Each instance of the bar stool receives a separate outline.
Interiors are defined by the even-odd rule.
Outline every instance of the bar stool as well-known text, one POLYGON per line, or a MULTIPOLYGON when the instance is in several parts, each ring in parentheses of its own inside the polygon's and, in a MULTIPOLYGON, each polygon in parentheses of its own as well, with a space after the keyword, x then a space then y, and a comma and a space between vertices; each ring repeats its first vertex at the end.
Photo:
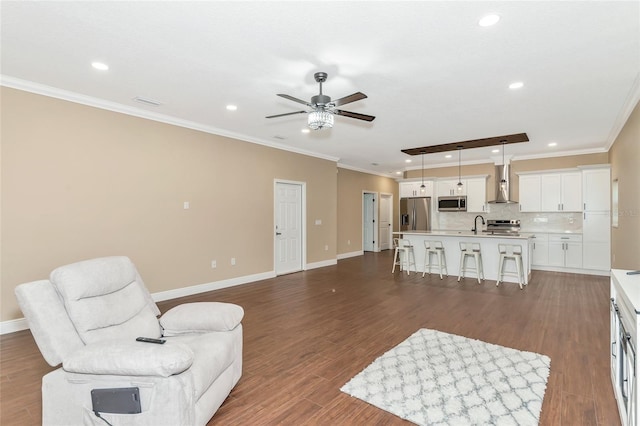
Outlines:
POLYGON ((522 258, 522 249, 521 245, 503 244, 498 244, 498 248, 500 255, 499 260, 498 279, 497 277, 496 287, 502 281, 504 276, 513 276, 517 278, 520 289, 523 289, 524 274, 524 270, 522 258), (504 265, 507 260, 513 260, 516 268, 516 272, 504 272, 504 265))
POLYGON ((432 265, 431 260, 431 255, 436 255, 438 260, 438 264, 433 266, 438 268, 439 270, 440 279, 443 279, 443 269, 448 276, 445 253, 443 245, 441 241, 428 241, 424 240, 425 252, 425 256, 423 272, 422 277, 424 277, 428 267, 428 273, 431 274, 431 269, 432 265))
POLYGON ((460 266, 458 280, 459 282, 463 276, 464 278, 466 272, 471 272, 476 274, 478 282, 479 284, 484 278, 484 274, 483 269, 481 252, 479 243, 460 242, 460 266), (466 267, 466 257, 472 257, 475 261, 475 268, 466 267))
POLYGON ((395 251, 394 256, 394 262, 392 270, 394 274, 396 265, 399 266, 401 271, 406 269, 408 276, 410 272, 410 267, 412 263, 416 270, 415 258, 413 246, 409 240, 397 238, 393 238, 393 243, 395 251))

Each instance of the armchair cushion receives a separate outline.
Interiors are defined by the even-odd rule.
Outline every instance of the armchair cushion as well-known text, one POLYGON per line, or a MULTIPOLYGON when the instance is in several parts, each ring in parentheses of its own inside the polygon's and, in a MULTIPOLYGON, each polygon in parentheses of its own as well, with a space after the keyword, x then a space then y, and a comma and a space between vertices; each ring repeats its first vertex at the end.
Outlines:
POLYGON ((175 336, 183 334, 200 333, 206 333, 214 331, 229 331, 234 329, 241 321, 244 315, 244 311, 242 307, 231 303, 211 302, 196 302, 183 304, 175 307, 166 312, 160 319, 160 324, 164 330, 163 336, 175 336))
POLYGON ((162 333, 156 317, 159 313, 130 258, 122 256, 113 256, 83 261, 57 268, 50 274, 50 280, 59 293, 69 317, 82 340, 86 344, 118 339, 133 340, 139 336, 157 338, 162 333))
POLYGON ((69 356, 62 364, 65 371, 76 373, 104 375, 157 376, 166 377, 183 372, 193 364, 194 358, 194 353, 187 345, 175 342, 168 342, 162 345, 142 342, 118 340, 119 341, 106 341, 89 344, 69 356))

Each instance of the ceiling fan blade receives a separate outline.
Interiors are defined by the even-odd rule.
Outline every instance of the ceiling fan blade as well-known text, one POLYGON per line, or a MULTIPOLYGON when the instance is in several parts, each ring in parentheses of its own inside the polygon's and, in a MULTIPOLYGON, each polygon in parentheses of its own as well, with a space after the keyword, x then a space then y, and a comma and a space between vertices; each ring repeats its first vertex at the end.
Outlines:
POLYGON ((368 98, 366 97, 368 96, 361 92, 357 92, 352 94, 336 100, 332 102, 335 106, 339 106, 353 102, 363 99, 368 98))
POLYGON ((313 105, 307 102, 291 96, 290 95, 282 94, 278 94, 276 95, 292 101, 306 105, 310 107, 313 105))
POLYGON ((339 110, 335 109, 334 112, 337 115, 345 116, 346 117, 358 119, 371 122, 375 119, 375 116, 374 116, 363 114, 347 111, 339 110))
POLYGON ((307 111, 295 111, 297 112, 292 112, 288 113, 273 115, 265 117, 267 118, 274 118, 291 115, 299 114, 303 113, 307 113, 307 111))

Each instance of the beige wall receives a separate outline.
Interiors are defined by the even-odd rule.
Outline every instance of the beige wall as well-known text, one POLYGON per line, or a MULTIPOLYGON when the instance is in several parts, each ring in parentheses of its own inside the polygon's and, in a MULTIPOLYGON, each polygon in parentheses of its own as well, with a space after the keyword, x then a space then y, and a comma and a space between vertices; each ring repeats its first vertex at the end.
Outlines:
POLYGON ((307 183, 307 263, 336 259, 337 179, 335 162, 310 157, 46 97, 3 87, 1 91, 2 110, 1 155, 1 321, 22 318, 13 293, 16 284, 46 277, 57 266, 91 257, 123 254, 133 258, 151 292, 157 292, 265 272, 273 271, 274 178, 307 183), (190 201, 191 209, 183 210, 183 201, 190 201), (237 266, 230 266, 230 257, 237 258, 237 266), (209 262, 215 259, 219 267, 212 269, 209 262), (313 225, 315 219, 322 219, 322 226, 313 225))
POLYGON ((612 180, 618 179, 619 191, 619 226, 612 229, 612 267, 620 269, 640 269, 640 102, 634 110, 609 151, 609 158, 611 165, 611 175, 612 180))
POLYGON ((398 203, 398 183, 393 179, 342 168, 338 168, 338 254, 349 253, 362 250, 363 227, 362 220, 363 191, 393 194, 394 217, 393 219, 394 229, 398 229, 398 212, 396 207, 398 203))
MULTIPOLYGON (((515 201, 519 201, 519 181, 517 172, 551 170, 569 168, 573 168, 583 165, 605 164, 609 163, 607 153, 556 157, 540 159, 530 160, 511 161, 510 172, 511 177, 510 182, 510 191, 511 199, 515 201)), ((495 163, 486 163, 485 164, 467 165, 463 165, 461 169, 462 176, 485 175, 489 175, 487 182, 487 196, 489 201, 495 198, 495 163)), ((458 166, 451 167, 424 169, 425 180, 429 177, 458 177, 458 166)), ((412 170, 406 174, 406 178, 417 178, 421 176, 421 170, 412 170)))

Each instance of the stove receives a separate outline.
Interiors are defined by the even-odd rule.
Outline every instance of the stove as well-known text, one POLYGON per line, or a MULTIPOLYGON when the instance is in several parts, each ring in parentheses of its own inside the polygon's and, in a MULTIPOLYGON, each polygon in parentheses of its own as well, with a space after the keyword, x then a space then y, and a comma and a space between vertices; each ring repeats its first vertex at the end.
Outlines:
POLYGON ((481 232, 495 234, 519 234, 520 230, 520 220, 487 220, 487 224, 486 229, 481 232))

